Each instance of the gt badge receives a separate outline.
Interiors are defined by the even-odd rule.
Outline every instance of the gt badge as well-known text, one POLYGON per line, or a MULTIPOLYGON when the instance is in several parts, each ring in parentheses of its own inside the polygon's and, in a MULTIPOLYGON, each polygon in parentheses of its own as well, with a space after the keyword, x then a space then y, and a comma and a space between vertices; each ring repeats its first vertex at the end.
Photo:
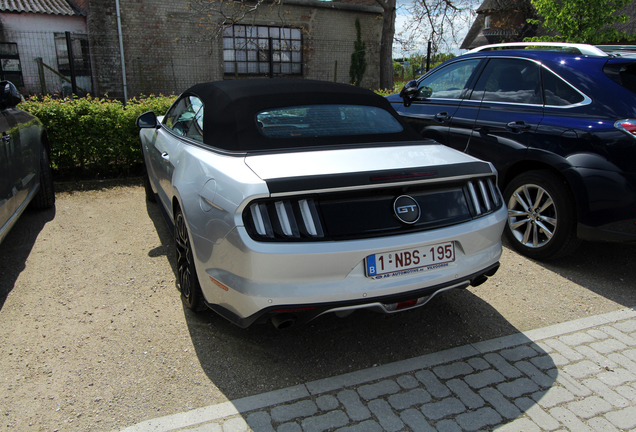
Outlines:
POLYGON ((408 224, 412 224, 416 223, 419 219, 421 213, 419 205, 415 199, 409 196, 403 195, 395 199, 393 206, 396 217, 402 222, 408 224))

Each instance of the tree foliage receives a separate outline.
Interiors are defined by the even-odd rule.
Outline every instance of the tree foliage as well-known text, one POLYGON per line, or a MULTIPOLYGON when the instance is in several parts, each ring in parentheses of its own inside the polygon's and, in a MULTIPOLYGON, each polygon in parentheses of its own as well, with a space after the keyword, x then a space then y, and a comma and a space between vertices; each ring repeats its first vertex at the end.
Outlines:
POLYGON ((479 0, 413 0, 412 4, 406 7, 409 17, 405 26, 396 39, 404 51, 414 51, 422 49, 422 45, 432 41, 432 53, 448 50, 454 45, 458 45, 464 36, 464 32, 472 23, 475 16, 474 11, 479 5, 479 0))
POLYGON ((627 22, 629 18, 626 14, 614 14, 633 1, 630 0, 531 0, 538 14, 542 19, 528 19, 529 23, 543 26, 548 32, 557 35, 547 35, 525 39, 528 41, 564 42, 598 44, 615 42, 633 35, 628 35, 623 31, 610 27, 615 24, 627 22))
POLYGON ((396 0, 375 0, 384 8, 380 58, 380 86, 384 89, 393 89, 393 48, 394 40, 400 47, 400 51, 409 52, 420 51, 428 41, 432 42, 433 53, 458 45, 463 35, 463 31, 469 27, 474 17, 474 10, 479 4, 481 0, 413 0, 409 5, 403 6, 408 16, 406 24, 399 35, 395 36, 396 0))
POLYGON ((197 25, 215 36, 219 36, 226 27, 235 24, 244 22, 254 24, 255 20, 262 18, 270 14, 276 14, 282 18, 284 14, 278 6, 283 5, 283 0, 202 0, 190 0, 186 8, 199 18, 197 25))
POLYGON ((359 87, 366 69, 366 43, 361 38, 361 27, 359 19, 357 17, 355 23, 357 37, 354 43, 354 51, 351 55, 351 62, 349 74, 350 74, 350 83, 359 87))

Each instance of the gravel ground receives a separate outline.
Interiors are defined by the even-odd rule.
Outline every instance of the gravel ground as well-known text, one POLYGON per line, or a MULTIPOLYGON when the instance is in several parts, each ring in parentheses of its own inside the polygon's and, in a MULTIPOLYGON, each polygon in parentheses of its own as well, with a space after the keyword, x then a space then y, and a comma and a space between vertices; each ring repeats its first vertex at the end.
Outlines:
POLYGON ((45 212, 26 212, 0 247, 0 427, 6 430, 109 431, 124 428, 140 421, 412 357, 453 347, 636 305, 634 250, 633 246, 585 243, 572 257, 549 264, 534 263, 505 248, 500 271, 484 285, 439 296, 423 308, 386 317, 361 310, 342 320, 329 314, 307 325, 278 331, 268 324, 240 330, 210 311, 195 315, 183 307, 175 283, 173 243, 157 205, 146 203, 142 186, 105 183, 58 185, 56 208, 45 212))

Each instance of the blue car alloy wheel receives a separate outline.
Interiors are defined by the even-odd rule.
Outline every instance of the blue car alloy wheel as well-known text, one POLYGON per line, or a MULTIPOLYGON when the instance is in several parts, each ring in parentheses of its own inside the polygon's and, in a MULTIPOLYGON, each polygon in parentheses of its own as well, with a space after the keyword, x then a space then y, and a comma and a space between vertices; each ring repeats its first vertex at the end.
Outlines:
POLYGON ((505 229, 505 233, 515 248, 530 258, 558 258, 570 254, 579 244, 576 232, 573 201, 564 184, 559 178, 548 171, 530 171, 515 178, 508 186, 504 192, 504 198, 508 208, 508 223, 505 229))

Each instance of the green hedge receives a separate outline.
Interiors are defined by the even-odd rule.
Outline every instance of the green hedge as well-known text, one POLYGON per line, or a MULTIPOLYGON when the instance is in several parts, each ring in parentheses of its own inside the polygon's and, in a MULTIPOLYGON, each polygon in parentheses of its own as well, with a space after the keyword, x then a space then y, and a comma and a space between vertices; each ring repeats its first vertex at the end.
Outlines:
POLYGON ((138 133, 135 121, 139 114, 151 110, 163 116, 176 96, 153 96, 130 100, 125 107, 121 101, 90 97, 61 99, 48 96, 42 98, 32 97, 19 105, 20 108, 37 116, 43 123, 47 129, 51 146, 51 158, 57 179, 113 178, 140 174, 142 161, 138 133))
POLYGON ((402 82, 403 81, 397 81, 396 79, 393 89, 382 89, 374 90, 375 93, 382 96, 386 96, 398 93, 400 93, 400 92, 402 88, 406 83, 406 81, 402 82))

